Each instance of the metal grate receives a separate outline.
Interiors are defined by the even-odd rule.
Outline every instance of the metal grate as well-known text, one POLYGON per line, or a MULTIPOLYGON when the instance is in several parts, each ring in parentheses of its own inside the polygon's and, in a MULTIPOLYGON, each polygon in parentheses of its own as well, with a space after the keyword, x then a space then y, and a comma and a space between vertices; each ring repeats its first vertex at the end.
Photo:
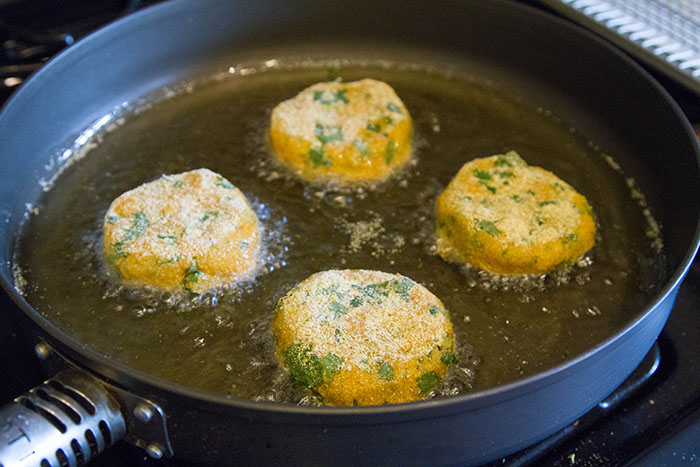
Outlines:
POLYGON ((568 17, 594 30, 640 59, 675 78, 695 92, 700 93, 700 1, 696 0, 544 0, 545 4, 568 17))

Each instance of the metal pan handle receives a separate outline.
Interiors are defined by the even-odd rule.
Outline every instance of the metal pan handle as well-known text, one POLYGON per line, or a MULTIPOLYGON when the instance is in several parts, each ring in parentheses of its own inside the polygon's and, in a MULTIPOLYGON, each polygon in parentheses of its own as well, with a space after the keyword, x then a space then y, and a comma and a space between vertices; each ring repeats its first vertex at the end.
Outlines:
POLYGON ((126 422, 116 399, 102 387, 96 379, 80 371, 70 370, 48 380, 20 396, 0 410, 0 466, 39 466, 43 467, 84 465, 126 435, 126 422))
MULTIPOLYGON (((15 399, 12 403, 0 408, 0 467, 31 466, 49 467, 80 466, 85 464, 121 439, 141 447, 151 458, 172 457, 174 453, 168 435, 165 412, 156 403, 126 390, 96 378, 65 361, 69 365, 67 369, 15 399)), ((56 355, 44 342, 37 345, 37 354, 46 358, 49 354, 56 355)))

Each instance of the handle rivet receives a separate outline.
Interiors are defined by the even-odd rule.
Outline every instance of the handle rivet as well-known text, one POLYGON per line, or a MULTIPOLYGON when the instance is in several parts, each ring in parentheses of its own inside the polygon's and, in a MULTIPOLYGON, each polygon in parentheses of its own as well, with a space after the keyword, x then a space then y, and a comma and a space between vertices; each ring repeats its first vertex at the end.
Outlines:
POLYGON ((48 344, 47 344, 43 342, 39 342, 34 348, 34 350, 37 357, 41 360, 47 360, 51 353, 51 349, 48 344))
POLYGON ((143 403, 139 403, 133 410, 133 414, 138 421, 145 423, 149 422, 153 418, 154 414, 152 409, 147 405, 143 403))
POLYGON ((154 459, 158 459, 162 458, 163 454, 163 450, 162 449, 158 444, 153 443, 146 445, 145 450, 150 457, 154 459))

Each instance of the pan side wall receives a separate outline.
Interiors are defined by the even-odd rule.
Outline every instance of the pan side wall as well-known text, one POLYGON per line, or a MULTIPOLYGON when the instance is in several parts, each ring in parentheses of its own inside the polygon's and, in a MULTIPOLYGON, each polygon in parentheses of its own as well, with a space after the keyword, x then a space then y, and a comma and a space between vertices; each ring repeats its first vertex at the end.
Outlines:
MULTIPOLYGON (((3 201, 0 260, 5 287, 12 282, 12 250, 28 201, 38 198, 40 180, 56 169, 45 167, 79 132, 125 100, 135 99, 172 82, 218 69, 226 63, 235 63, 256 47, 275 51, 275 41, 326 42, 369 39, 392 45, 449 51, 473 65, 510 70, 506 80, 520 80, 550 107, 569 111, 573 123, 630 166, 633 174, 652 196, 650 202, 662 221, 671 269, 680 267, 692 247, 697 226, 700 189, 696 150, 687 125, 662 93, 635 68, 590 39, 515 4, 481 1, 446 3, 439 10, 430 2, 361 3, 301 2, 293 6, 285 2, 211 2, 198 3, 178 1, 151 9, 99 32, 41 70, 6 107, 0 119, 0 197, 3 201)), ((166 409, 177 459, 208 465, 234 463, 356 463, 373 459, 382 464, 473 463, 486 461, 530 444, 568 424, 614 389, 640 362, 664 325, 675 296, 675 288, 649 313, 610 342, 575 363, 520 384, 471 397, 429 402, 404 409, 350 412, 259 409, 254 405, 199 400, 196 395, 118 368, 63 337, 49 339, 79 363, 163 404, 166 409)), ((58 333, 11 290, 9 291, 48 335, 58 333)))

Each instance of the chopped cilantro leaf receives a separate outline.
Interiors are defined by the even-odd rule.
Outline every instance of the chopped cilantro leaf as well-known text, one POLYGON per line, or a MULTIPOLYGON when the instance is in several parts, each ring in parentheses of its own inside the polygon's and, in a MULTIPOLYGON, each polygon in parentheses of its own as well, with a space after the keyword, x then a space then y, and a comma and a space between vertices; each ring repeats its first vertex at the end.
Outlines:
POLYGON ((158 235, 159 240, 160 239, 164 241, 163 242, 170 245, 174 245, 177 244, 178 240, 177 236, 173 235, 158 235))
POLYGON ((147 216, 144 212, 140 211, 135 214, 132 221, 132 224, 127 231, 126 235, 118 242, 114 243, 112 258, 114 260, 128 256, 128 253, 123 251, 124 244, 137 238, 143 234, 147 230, 149 223, 147 216))
POLYGON ((515 174, 513 172, 509 171, 497 171, 495 172, 499 177, 504 178, 510 178, 515 177, 515 174))
POLYGON ((313 166, 313 168, 317 168, 323 166, 327 167, 331 165, 331 161, 326 157, 324 152, 322 148, 309 148, 309 159, 313 166))
POLYGON ((146 230, 148 226, 149 222, 146 214, 142 211, 135 214, 131 226, 121 241, 122 242, 127 242, 135 239, 142 235, 146 230))
POLYGON ((318 356, 312 353, 312 349, 311 345, 302 343, 296 343, 287 348, 283 353, 284 362, 289 369, 292 382, 297 385, 312 387, 319 385, 323 380, 323 368, 320 360, 318 356))
POLYGON ((370 157, 371 155, 366 142, 360 139, 353 140, 353 144, 360 154, 365 157, 370 157))
POLYGON ((350 103, 346 97, 347 89, 342 89, 335 91, 326 91, 322 90, 314 91, 313 96, 314 101, 317 101, 325 105, 330 105, 339 102, 346 104, 350 103), (330 98, 325 97, 330 93, 330 98))
POLYGON ((377 132, 377 133, 381 131, 381 126, 378 124, 370 122, 370 123, 367 124, 366 129, 370 131, 377 132))
POLYGON ((490 221, 480 220, 476 220, 478 228, 482 230, 488 234, 492 236, 496 236, 501 235, 501 231, 496 227, 494 223, 490 221))
POLYGON ((216 183, 216 185, 225 189, 232 190, 236 189, 236 187, 229 181, 221 176, 217 176, 218 183, 216 183))
POLYGON ((429 311, 431 315, 435 315, 439 313, 440 311, 439 307, 438 307, 434 305, 430 307, 429 311))
POLYGON ((439 384, 441 380, 440 376, 434 372, 430 371, 425 373, 416 380, 421 393, 419 394, 424 395, 428 394, 431 390, 439 384))
POLYGON ((482 185, 493 194, 495 194, 497 193, 497 189, 494 187, 490 186, 483 180, 479 180, 479 182, 478 183, 482 185))
POLYGON ((109 224, 113 224, 117 222, 121 217, 117 215, 109 215, 106 220, 109 224))
POLYGON ((571 233, 564 237, 563 242, 565 243, 569 243, 574 241, 577 240, 577 234, 575 233, 571 233))
POLYGON ((459 362, 452 348, 447 348, 442 352, 441 356, 441 360, 444 364, 448 366, 452 364, 458 364, 459 362))
POLYGON ((207 219, 218 217, 218 215, 219 213, 215 211, 208 211, 210 212, 206 212, 204 216, 200 219, 200 222, 203 222, 209 220, 207 219))
POLYGON ((322 375, 322 379, 324 383, 328 384, 339 371, 342 366, 343 362, 343 358, 334 354, 330 353, 321 359, 322 375))
POLYGON ((386 154, 385 161, 388 166, 396 153, 398 145, 396 141, 392 140, 388 140, 387 142, 386 149, 386 154))
POLYGON ((355 308, 361 306, 362 304, 362 298, 360 297, 354 297, 350 302, 350 306, 355 308))
POLYGON ((339 300, 343 300, 344 296, 344 294, 338 290, 338 284, 336 283, 337 284, 332 284, 328 286, 321 289, 320 292, 323 295, 328 295, 328 296, 332 295, 336 296, 339 300))
POLYGON ((165 264, 174 263, 178 262, 181 258, 177 255, 174 256, 166 259, 159 260, 157 261, 157 265, 161 265, 165 264))
POLYGON ((193 259, 190 265, 185 274, 183 281, 183 285, 185 289, 190 290, 189 285, 198 281, 200 277, 203 273, 197 267, 195 259, 193 259))
POLYGON ((324 144, 336 141, 343 141, 342 127, 339 125, 326 125, 316 124, 315 128, 315 132, 316 136, 322 144, 324 144))
POLYGON ((382 362, 378 369, 378 374, 380 379, 387 381, 390 381, 394 379, 394 375, 393 368, 385 362, 382 362))
POLYGON ((516 194, 511 196, 511 199, 518 203, 520 203, 525 202, 523 201, 525 200, 518 195, 516 194))
POLYGON ((523 167, 527 165, 523 159, 514 151, 510 151, 508 152, 497 156, 497 161, 496 159, 495 165, 501 167, 501 166, 514 167, 523 167))
POLYGON ((334 301, 330 303, 329 308, 330 312, 333 314, 333 318, 337 318, 343 314, 347 311, 346 307, 340 303, 336 301, 334 301))
POLYGON ((383 116, 383 121, 389 125, 393 124, 393 119, 391 117, 387 116, 385 116, 384 118, 383 116))
POLYGON ((411 301, 411 296, 409 290, 413 287, 414 283, 408 278, 403 277, 399 279, 391 281, 393 286, 394 291, 401 296, 404 301, 411 301))
POLYGON ((558 201, 554 200, 547 200, 538 203, 538 206, 555 205, 559 204, 558 203, 558 201))
POLYGON ((403 114, 403 110, 398 105, 393 102, 389 102, 387 105, 387 109, 392 112, 398 113, 399 114, 403 114))
POLYGON ((485 180, 488 181, 492 180, 492 176, 491 175, 488 171, 477 169, 476 168, 473 172, 475 176, 481 180, 485 180))

